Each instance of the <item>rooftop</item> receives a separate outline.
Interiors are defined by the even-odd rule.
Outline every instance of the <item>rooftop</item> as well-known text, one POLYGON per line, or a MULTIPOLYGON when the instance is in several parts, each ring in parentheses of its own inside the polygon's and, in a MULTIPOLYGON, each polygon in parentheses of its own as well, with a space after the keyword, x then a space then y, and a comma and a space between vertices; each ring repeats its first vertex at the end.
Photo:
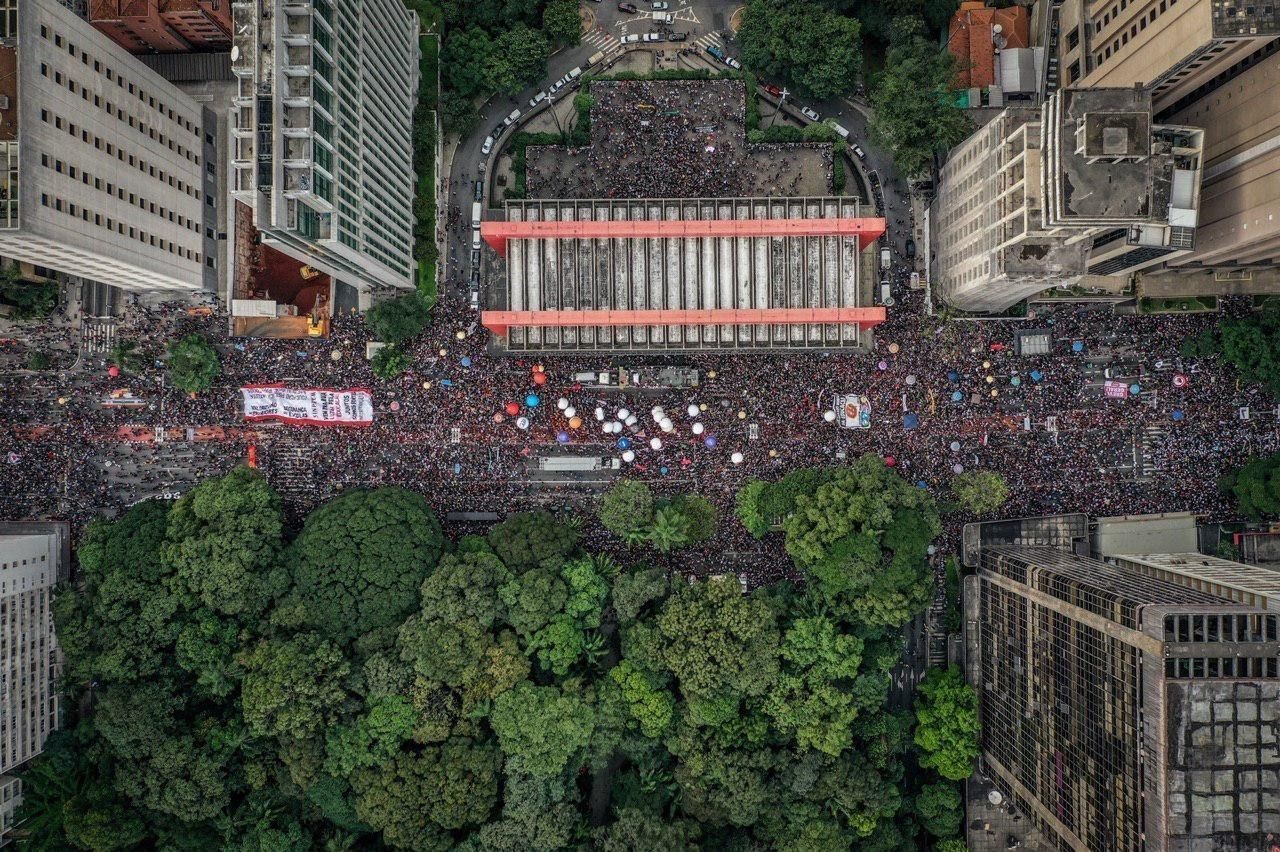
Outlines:
POLYGON ((862 252, 885 228, 881 219, 863 217, 857 200, 831 197, 730 199, 540 200, 507 202, 507 222, 482 222, 481 234, 506 260, 506 287, 496 311, 486 311, 482 318, 511 351, 866 347, 869 328, 883 319, 883 308, 870 307, 870 277, 859 268, 874 260, 862 252))
POLYGON ((985 6, 981 0, 965 0, 955 14, 951 22, 947 44, 948 51, 956 58, 956 76, 952 85, 958 89, 990 87, 998 82, 996 70, 996 50, 1029 48, 1029 14, 1026 7, 1018 6, 997 9, 985 6))
POLYGON ((1057 123, 1047 129, 1046 137, 1058 141, 1053 151, 1054 174, 1049 175, 1052 199, 1045 210, 1058 213, 1059 221, 1046 224, 1074 225, 1167 222, 1174 175, 1175 160, 1167 146, 1153 143, 1150 91, 1138 88, 1063 89, 1052 97, 1044 121, 1057 123))

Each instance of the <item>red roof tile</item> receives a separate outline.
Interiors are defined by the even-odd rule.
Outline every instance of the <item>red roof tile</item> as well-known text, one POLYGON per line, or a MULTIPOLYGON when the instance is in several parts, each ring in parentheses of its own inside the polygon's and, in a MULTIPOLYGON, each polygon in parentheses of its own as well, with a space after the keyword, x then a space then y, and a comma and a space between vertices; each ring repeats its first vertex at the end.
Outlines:
POLYGON ((965 0, 952 18, 947 44, 948 50, 955 58, 957 69, 953 84, 959 90, 973 87, 984 88, 994 85, 996 81, 995 49, 1024 48, 1029 46, 1029 14, 1025 7, 1017 6, 1000 9, 987 8, 980 0, 965 0), (992 28, 998 24, 1002 30, 996 37, 992 28))

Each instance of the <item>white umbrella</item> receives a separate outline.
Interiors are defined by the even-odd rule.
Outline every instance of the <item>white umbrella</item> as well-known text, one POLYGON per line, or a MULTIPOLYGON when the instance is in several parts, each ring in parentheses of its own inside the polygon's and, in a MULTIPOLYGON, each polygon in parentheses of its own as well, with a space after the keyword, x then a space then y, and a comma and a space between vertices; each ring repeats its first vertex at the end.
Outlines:
POLYGON ((734 452, 731 456, 731 462, 735 465, 741 464, 745 458, 741 452, 734 452))
POLYGON ((650 447, 654 450, 660 450, 663 446, 662 442, 659 438, 655 437, 650 440, 650 447))
POLYGON ((602 407, 595 407, 594 414, 595 418, 599 421, 603 421, 605 416, 604 411, 602 407))
POLYGON ((576 416, 576 408, 571 405, 564 409, 564 415, 567 419, 576 416))
POLYGON ((952 466, 953 473, 958 474, 963 473, 964 469, 963 465, 957 463, 952 466))
POLYGON ((695 422, 691 428, 692 432, 696 435, 700 435, 704 432, 705 428, 704 424, 700 422, 695 422))
POLYGON ((523 430, 527 430, 529 428, 530 422, 527 417, 522 416, 517 419, 516 423, 517 427, 523 430))
POLYGON ((700 413, 699 405, 691 403, 687 408, 687 412, 689 417, 694 418, 698 417, 700 413))
POLYGON ((958 441, 953 441, 949 444, 951 451, 956 452, 960 450, 961 446, 958 441))
POLYGON ((557 402, 557 408, 562 411, 567 409, 569 406, 569 399, 561 397, 557 402))
POLYGON ((668 433, 672 431, 674 427, 672 420, 668 418, 663 418, 658 425, 664 433, 668 433))
POLYGON ((835 411, 828 410, 824 412, 823 416, 823 420, 829 423, 835 421, 837 416, 835 411))
POLYGON ((625 421, 631 416, 631 412, 627 408, 622 408, 618 410, 618 411, 616 416, 618 420, 625 421))
POLYGON ((638 419, 635 415, 631 415, 623 419, 625 423, 629 427, 633 427, 637 425, 638 419))
POLYGON ((908 375, 906 378, 906 385, 916 385, 917 380, 915 375, 908 375))
POLYGON ((622 460, 629 463, 634 461, 635 457, 635 453, 630 450, 625 450, 622 455, 622 460))

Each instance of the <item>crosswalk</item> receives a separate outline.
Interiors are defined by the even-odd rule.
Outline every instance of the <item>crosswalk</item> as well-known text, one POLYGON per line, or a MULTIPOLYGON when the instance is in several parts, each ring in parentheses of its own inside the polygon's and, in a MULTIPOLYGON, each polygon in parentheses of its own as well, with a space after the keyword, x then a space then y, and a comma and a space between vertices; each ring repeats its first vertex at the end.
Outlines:
POLYGON ((314 492, 316 487, 314 464, 306 447, 281 443, 272 448, 269 458, 270 479, 273 486, 279 493, 292 497, 300 497, 314 492))
POLYGON ((596 28, 582 38, 582 43, 593 50, 607 53, 619 47, 621 43, 619 39, 610 33, 596 28))
POLYGON ((710 46, 714 46, 722 50, 724 49, 724 41, 717 32, 712 32, 704 35, 693 42, 694 46, 700 50, 704 50, 710 46))
POLYGON ((81 327, 80 350, 82 354, 86 356, 106 354, 110 351, 114 340, 115 326, 114 320, 100 319, 89 319, 82 322, 81 327))
POLYGON ((1168 468, 1168 460, 1166 450, 1168 445, 1167 430, 1161 427, 1147 426, 1140 435, 1137 451, 1138 456, 1135 473, 1139 479, 1146 479, 1157 473, 1165 472, 1168 468))

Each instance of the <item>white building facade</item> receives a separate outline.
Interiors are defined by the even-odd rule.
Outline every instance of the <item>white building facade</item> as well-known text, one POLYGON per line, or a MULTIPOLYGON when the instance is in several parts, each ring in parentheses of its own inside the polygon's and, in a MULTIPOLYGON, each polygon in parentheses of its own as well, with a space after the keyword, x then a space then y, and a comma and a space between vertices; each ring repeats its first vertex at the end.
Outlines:
POLYGON ((413 288, 416 268, 413 252, 415 174, 412 159, 412 130, 419 74, 418 18, 398 0, 256 0, 233 3, 235 30, 233 69, 240 82, 231 123, 230 198, 249 207, 263 242, 358 289, 363 298, 370 289, 413 288))
POLYGON ((214 278, 210 266, 215 197, 208 153, 216 140, 206 132, 202 107, 55 0, 0 0, 0 169, 0 182, 7 191, 0 206, 0 255, 138 292, 175 293, 198 291, 214 278))
POLYGON ((59 531, 0 533, 0 838, 13 825, 13 816, 21 801, 21 780, 9 773, 40 753, 47 737, 58 727, 60 718, 57 682, 61 661, 52 614, 53 589, 59 577, 64 536, 59 531))

